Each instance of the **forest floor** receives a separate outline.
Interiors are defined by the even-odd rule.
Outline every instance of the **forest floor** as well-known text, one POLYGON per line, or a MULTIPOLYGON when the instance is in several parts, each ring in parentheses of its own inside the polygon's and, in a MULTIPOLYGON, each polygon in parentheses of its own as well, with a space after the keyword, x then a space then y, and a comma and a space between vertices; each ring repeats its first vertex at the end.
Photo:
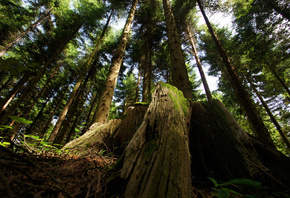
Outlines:
MULTIPOLYGON (((122 181, 118 180, 114 181, 116 173, 114 169, 118 157, 109 157, 104 155, 84 156, 59 155, 51 152, 47 152, 42 154, 36 153, 30 153, 22 148, 21 151, 14 152, 4 147, 0 146, 0 197, 11 198, 17 197, 26 198, 58 198, 75 197, 86 198, 119 197, 118 195, 122 189, 122 181), (109 184, 107 182, 111 180, 114 180, 109 184)), ((193 198, 204 197, 211 198, 212 194, 211 190, 205 190, 194 187, 193 190, 193 198)))
POLYGON ((60 155, 49 153, 42 154, 36 153, 33 154, 25 152, 17 153, 11 151, 1 146, 0 147, 0 197, 32 197, 36 198, 47 197, 45 198, 53 197, 61 198, 66 197, 107 197, 106 184, 108 178, 113 174, 109 171, 116 161, 116 158, 97 155, 99 156, 89 156, 83 157, 64 155, 60 155))

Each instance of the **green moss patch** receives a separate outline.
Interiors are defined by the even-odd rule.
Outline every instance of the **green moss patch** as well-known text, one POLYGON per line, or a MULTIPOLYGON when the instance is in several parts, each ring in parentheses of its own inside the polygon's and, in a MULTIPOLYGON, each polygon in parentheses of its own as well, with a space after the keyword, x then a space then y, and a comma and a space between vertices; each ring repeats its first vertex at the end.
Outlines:
POLYGON ((175 87, 169 84, 163 83, 165 82, 160 81, 159 84, 163 87, 165 87, 171 90, 177 97, 177 98, 170 92, 169 91, 169 96, 171 99, 174 105, 174 108, 178 110, 181 108, 185 116, 188 112, 188 99, 184 97, 183 92, 179 90, 175 87))
POLYGON ((145 106, 148 106, 149 104, 149 102, 135 102, 134 105, 136 106, 138 105, 143 106, 141 105, 145 106))

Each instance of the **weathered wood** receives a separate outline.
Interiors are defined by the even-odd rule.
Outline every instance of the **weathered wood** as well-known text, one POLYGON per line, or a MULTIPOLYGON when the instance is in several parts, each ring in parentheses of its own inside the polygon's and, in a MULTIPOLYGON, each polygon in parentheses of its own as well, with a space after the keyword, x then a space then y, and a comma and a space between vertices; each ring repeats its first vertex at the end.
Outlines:
POLYGON ((191 184, 190 161, 190 157, 188 145, 187 128, 185 119, 188 109, 186 105, 187 101, 183 96, 184 95, 173 86, 171 91, 168 86, 158 84, 150 104, 146 113, 142 124, 130 142, 125 151, 124 165, 121 171, 121 176, 127 183, 123 197, 191 197, 191 184))
POLYGON ((148 108, 148 105, 145 105, 137 104, 129 107, 126 112, 127 112, 120 126, 109 141, 108 144, 109 145, 114 149, 114 154, 122 154, 124 150, 135 133, 140 126, 143 120, 145 114, 148 108))
MULTIPOLYGON (((221 102, 217 100, 212 100, 208 102, 195 102, 192 106, 191 127, 189 135, 190 153, 191 151, 192 160, 191 169, 194 180, 199 182, 203 180, 207 180, 207 177, 211 177, 217 180, 226 181, 236 178, 246 178, 261 181, 264 186, 275 186, 279 188, 289 185, 289 181, 287 178, 289 175, 289 171, 284 173, 288 176, 283 176, 282 165, 287 171, 288 169, 284 167, 289 165, 289 159, 275 149, 268 148, 262 143, 258 144, 259 140, 247 134, 238 124, 221 102), (274 167, 272 160, 276 163, 274 167), (280 159, 281 164, 277 163, 280 159)), ((264 194, 268 192, 259 192, 260 194, 264 194)))
POLYGON ((93 150, 97 152, 101 149, 107 149, 107 145, 106 144, 108 140, 112 138, 113 135, 117 129, 120 125, 122 120, 116 119, 115 120, 111 120, 104 124, 98 122, 93 124, 85 134, 78 138, 70 142, 63 147, 62 150, 68 150, 70 154, 78 154, 83 155, 88 154, 93 151, 93 150))

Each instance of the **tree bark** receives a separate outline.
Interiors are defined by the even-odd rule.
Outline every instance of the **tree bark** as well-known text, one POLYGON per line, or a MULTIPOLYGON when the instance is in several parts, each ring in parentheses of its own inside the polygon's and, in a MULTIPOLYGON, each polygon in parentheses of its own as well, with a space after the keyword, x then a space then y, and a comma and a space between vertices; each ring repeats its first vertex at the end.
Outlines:
POLYGON ((96 116, 94 122, 99 122, 103 123, 107 122, 109 114, 110 107, 117 81, 124 55, 129 36, 135 13, 138 1, 139 0, 134 0, 127 19, 118 47, 112 59, 111 67, 108 75, 107 78, 105 86, 102 91, 100 96, 100 100, 98 104, 97 108, 95 112, 96 116))
POLYGON ((173 91, 165 86, 158 84, 151 102, 145 115, 143 122, 125 150, 124 164, 121 172, 121 176, 127 183, 123 197, 191 197, 190 155, 188 145, 187 129, 186 116, 187 106, 182 106, 187 99, 182 96, 178 97, 180 92, 174 86, 173 91))
POLYGON ((97 153, 102 149, 107 149, 107 147, 106 143, 112 136, 121 123, 121 120, 110 120, 110 121, 104 124, 100 123, 100 122, 93 124, 85 134, 78 138, 70 142, 63 147, 62 150, 69 150, 69 153, 74 154, 83 155, 92 154, 92 152, 97 152, 97 153))
POLYGON ((70 106, 75 98, 76 95, 78 91, 85 76, 83 73, 79 78, 71 94, 69 99, 68 100, 59 117, 57 122, 56 123, 52 132, 51 133, 49 139, 48 137, 48 142, 54 142, 55 139, 60 129, 63 122, 64 121, 70 106))
POLYGON ((5 98, 1 105, 0 116, 1 117, 3 116, 3 112, 7 107, 13 99, 15 96, 28 80, 30 76, 31 72, 32 73, 31 71, 27 71, 24 75, 17 83, 5 98))
POLYGON ((201 78, 201 79, 203 83, 204 89, 208 100, 210 100, 212 99, 212 95, 207 82, 204 72, 202 67, 201 62, 197 53, 197 51, 195 43, 193 36, 192 31, 189 26, 187 22, 186 21, 185 27, 186 25, 187 35, 187 36, 190 42, 190 44, 192 48, 192 52, 195 58, 196 62, 201 78))
MULTIPOLYGON (((263 186, 268 186, 280 188, 284 188, 290 184, 288 178, 290 171, 286 168, 284 174, 282 169, 290 164, 290 159, 286 157, 275 149, 271 147, 266 147, 257 139, 246 133, 238 124, 220 101, 214 99, 206 103, 195 102, 192 106, 191 126, 189 136, 190 150, 192 158, 191 169, 194 182, 206 181, 208 177, 214 178, 221 181, 227 181, 236 178, 246 178, 262 182, 263 186), (275 166, 271 161, 277 162, 278 158, 281 160, 281 164, 275 166)), ((266 190, 262 189, 261 191, 251 192, 260 196, 257 197, 272 197, 270 196, 265 196, 266 190)))
POLYGON ((136 102, 138 102, 139 98, 139 89, 141 77, 141 71, 142 61, 140 60, 138 68, 138 76, 136 88, 135 101, 136 102))
POLYGON ((168 42, 169 40, 170 53, 172 72, 171 70, 172 77, 172 81, 173 85, 177 87, 180 91, 181 90, 186 98, 193 99, 193 96, 189 79, 184 59, 180 41, 178 34, 176 25, 172 10, 171 11, 170 1, 168 0, 163 0, 163 6, 166 22, 167 32, 168 42))
POLYGON ((61 144, 63 140, 64 136, 68 134, 70 122, 74 115, 75 115, 74 113, 78 107, 80 101, 84 101, 82 102, 86 101, 82 99, 88 82, 90 78, 93 73, 93 71, 92 71, 94 67, 91 67, 90 71, 88 72, 84 81, 81 86, 77 92, 75 97, 74 98, 72 103, 69 107, 68 114, 68 116, 66 116, 66 120, 63 122, 63 126, 59 132, 58 132, 56 137, 53 142, 55 144, 61 144))
POLYGON ((213 29, 206 15, 200 0, 197 0, 199 6, 210 33, 222 58, 230 77, 230 78, 239 100, 247 115, 250 123, 252 126, 254 130, 255 136, 259 138, 263 141, 265 142, 265 146, 268 146, 275 147, 270 135, 267 129, 257 111, 254 105, 252 100, 247 92, 243 86, 241 80, 240 80, 238 75, 227 54, 218 38, 213 29))
MULTIPOLYGON (((150 63, 149 62, 149 51, 148 44, 144 44, 146 45, 145 56, 143 67, 143 81, 142 98, 142 102, 148 102, 148 87, 150 83, 149 80, 149 74, 150 76, 149 69, 149 64, 152 64, 150 63)), ((148 43, 148 39, 145 38, 145 39, 148 43)))

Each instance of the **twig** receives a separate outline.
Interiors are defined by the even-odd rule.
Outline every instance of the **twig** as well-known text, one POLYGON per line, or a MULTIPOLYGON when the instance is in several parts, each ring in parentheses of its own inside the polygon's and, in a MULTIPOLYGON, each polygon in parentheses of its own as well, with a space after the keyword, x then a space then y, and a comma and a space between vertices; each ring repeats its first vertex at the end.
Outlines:
MULTIPOLYGON (((97 177, 96 175, 93 180, 88 184, 88 190, 86 194, 86 198, 88 198, 89 197, 92 184, 96 181, 97 177)), ((99 173, 100 173, 100 172, 99 171, 99 173)))

